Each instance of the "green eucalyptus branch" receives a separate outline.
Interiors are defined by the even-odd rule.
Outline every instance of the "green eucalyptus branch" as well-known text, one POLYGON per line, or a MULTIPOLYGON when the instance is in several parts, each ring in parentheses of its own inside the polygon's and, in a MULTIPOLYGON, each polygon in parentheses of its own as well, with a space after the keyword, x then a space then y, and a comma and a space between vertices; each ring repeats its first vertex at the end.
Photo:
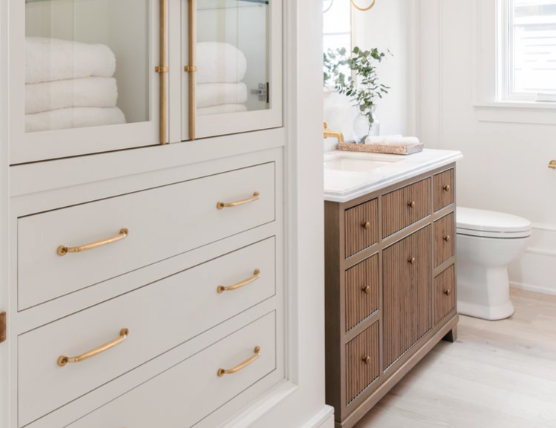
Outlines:
POLYGON ((329 81, 333 81, 335 91, 350 98, 359 110, 367 119, 371 126, 374 122, 373 107, 375 106, 378 99, 382 99, 384 95, 388 94, 390 87, 384 85, 379 82, 377 70, 377 65, 383 61, 388 55, 392 56, 391 51, 384 52, 380 52, 375 48, 367 51, 363 50, 356 46, 349 55, 346 48, 331 50, 324 54, 324 80, 325 86, 329 81), (346 68, 357 75, 357 80, 352 77, 351 72, 348 76, 343 72, 346 68))

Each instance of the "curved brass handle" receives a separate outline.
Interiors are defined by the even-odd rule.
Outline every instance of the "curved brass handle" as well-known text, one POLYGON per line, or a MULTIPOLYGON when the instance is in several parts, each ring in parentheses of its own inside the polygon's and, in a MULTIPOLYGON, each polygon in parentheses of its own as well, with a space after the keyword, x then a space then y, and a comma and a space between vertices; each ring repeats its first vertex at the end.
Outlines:
POLYGON ((254 202, 260 199, 260 193, 258 192, 254 192, 253 196, 250 198, 230 203, 218 202, 217 205, 217 210, 221 210, 225 208, 232 208, 250 203, 254 202))
POLYGON ((447 192, 449 192, 451 189, 450 185, 446 185, 442 188, 447 192))
POLYGON ((367 287, 362 287, 362 291, 366 294, 368 294, 366 295, 370 294, 371 288, 370 290, 370 286, 365 286, 367 287))
POLYGON ((366 365, 370 365, 371 361, 371 360, 370 356, 369 356, 362 358, 362 360, 366 365))
POLYGON ((111 341, 92 350, 78 356, 74 357, 60 356, 57 361, 58 366, 63 367, 70 363, 78 363, 96 356, 105 352, 119 345, 124 342, 127 338, 129 334, 129 330, 127 328, 123 328, 120 332, 119 337, 111 341))
POLYGON ((416 265, 416 258, 412 257, 414 258, 409 258, 408 260, 408 264, 409 263, 412 265, 416 265))
POLYGON ((91 250, 117 242, 123 240, 129 236, 129 230, 126 228, 122 228, 117 236, 113 237, 107 239, 76 247, 59 246, 56 253, 60 256, 64 256, 69 253, 77 253, 91 250))
POLYGON ((450 241, 451 243, 451 236, 447 235, 449 236, 444 237, 444 240, 449 243, 450 241))
POLYGON ((365 222, 367 223, 363 223, 362 226, 365 230, 370 230, 371 226, 370 222, 365 222))
POLYGON ((225 292, 226 291, 233 291, 239 289, 252 283, 260 279, 261 273, 259 269, 255 269, 253 276, 235 285, 226 287, 221 285, 217 287, 217 292, 220 294, 225 292))
POLYGON ((413 209, 416 207, 416 202, 414 201, 410 202, 409 201, 408 206, 413 209))
POLYGON ((256 361, 261 355, 261 349, 258 345, 254 349, 254 353, 255 355, 246 360, 235 367, 231 369, 219 369, 217 373, 218 377, 222 377, 227 374, 234 374, 242 370, 256 361))
POLYGON ((376 0, 372 0, 369 6, 365 7, 358 6, 355 2, 355 0, 351 0, 352 5, 358 10, 361 11, 368 11, 374 7, 376 3, 376 0))
POLYGON ((446 291, 445 289, 444 294, 449 297, 450 295, 451 297, 451 290, 449 289, 447 290, 446 291))

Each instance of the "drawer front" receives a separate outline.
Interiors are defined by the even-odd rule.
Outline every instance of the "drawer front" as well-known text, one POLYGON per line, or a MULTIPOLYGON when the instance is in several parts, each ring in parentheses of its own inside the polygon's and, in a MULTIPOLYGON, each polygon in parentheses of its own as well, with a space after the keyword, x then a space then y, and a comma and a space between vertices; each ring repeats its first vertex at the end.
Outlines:
POLYGON ((346 271, 345 282, 345 313, 346 331, 350 330, 359 324, 373 314, 379 309, 379 257, 378 254, 346 271))
POLYGON ((170 277, 20 336, 19 341, 19 421, 24 425, 56 409, 217 325, 275 295, 276 291, 275 258, 275 239, 271 238, 170 277), (129 330, 129 335, 124 342, 104 353, 84 361, 60 367, 57 363, 60 356, 74 357, 119 337, 120 330, 125 328, 129 330), (221 286, 229 287, 237 284, 247 284, 240 288, 222 291, 221 286), (259 279, 254 275, 255 269, 259 270, 259 279))
POLYGON ((345 211, 345 247, 346 259, 377 243, 379 239, 378 232, 379 227, 378 204, 378 200, 375 199, 345 211))
POLYGON ((351 341, 346 344, 346 365, 347 387, 346 396, 347 404, 349 404, 354 400, 377 379, 380 375, 379 344, 379 323, 376 322, 366 330, 351 341))
POLYGON ((143 428, 163 427, 170 428, 189 428, 228 403, 228 418, 238 409, 231 409, 235 399, 276 369, 275 315, 272 313, 251 324, 131 391, 72 424, 70 428, 120 428, 124 427, 143 428), (216 374, 220 368, 231 368, 255 356, 254 351, 256 346, 260 346, 260 357, 242 370, 234 374, 220 377, 216 374))
POLYGON ((437 324, 441 321, 455 309, 456 298, 455 267, 451 266, 446 270, 435 278, 435 295, 434 299, 435 305, 435 324, 437 324))
POLYGON ((382 316, 384 324, 384 367, 388 368, 416 343, 423 336, 432 328, 432 250, 432 226, 428 226, 395 244, 385 249, 383 253, 383 303, 382 316))
POLYGON ((435 267, 439 266, 444 262, 454 256, 455 252, 455 231, 454 214, 452 213, 435 222, 435 267))
POLYGON ((385 238, 415 223, 431 214, 431 178, 416 183, 383 196, 382 203, 382 229, 383 237, 385 238))
POLYGON ((454 170, 452 169, 439 174, 434 177, 434 210, 435 212, 450 205, 454 203, 455 199, 454 197, 455 193, 455 183, 454 170))
POLYGON ((270 163, 177 184, 22 218, 18 222, 18 306, 22 310, 129 272, 198 247, 273 221, 275 217, 275 165, 270 163), (120 231, 124 228, 128 229, 129 235, 124 239, 80 253, 57 254, 57 249, 61 246, 75 247, 109 238, 121 239, 120 231), (217 209, 217 202, 232 202, 251 197, 255 191, 260 193, 260 199, 232 208, 217 209))

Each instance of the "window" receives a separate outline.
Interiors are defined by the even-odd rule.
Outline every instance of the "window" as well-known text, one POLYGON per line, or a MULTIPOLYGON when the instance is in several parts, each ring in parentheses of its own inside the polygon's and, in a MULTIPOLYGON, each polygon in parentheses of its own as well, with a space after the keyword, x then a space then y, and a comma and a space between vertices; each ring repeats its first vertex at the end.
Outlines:
POLYGON ((541 101, 556 102, 556 0, 501 0, 501 23, 499 59, 501 63, 499 67, 499 100, 504 101, 541 101))
POLYGON ((351 51, 352 45, 352 32, 351 5, 350 0, 323 0, 324 22, 323 34, 324 46, 324 53, 330 49, 345 48, 351 51))

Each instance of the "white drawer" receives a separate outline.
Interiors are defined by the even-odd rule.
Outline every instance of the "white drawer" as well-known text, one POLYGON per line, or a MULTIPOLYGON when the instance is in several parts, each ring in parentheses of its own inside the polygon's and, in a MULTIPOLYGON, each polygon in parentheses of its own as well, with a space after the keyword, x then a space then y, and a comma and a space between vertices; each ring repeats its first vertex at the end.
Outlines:
POLYGON ((233 400, 276 369, 276 358, 275 313, 271 313, 240 330, 176 366, 74 423, 70 428, 120 428, 124 427, 143 428, 189 428, 227 403, 226 416, 230 416, 238 410, 233 408, 233 400), (217 373, 220 368, 231 368, 255 356, 254 351, 256 346, 260 346, 260 357, 242 370, 234 374, 218 377, 217 373))
POLYGON ((275 239, 271 238, 193 268, 22 335, 18 340, 19 368, 19 424, 23 426, 74 400, 188 340, 271 297, 276 294, 275 239), (61 368, 57 363, 60 356, 75 357, 119 337, 120 332, 123 328, 130 330, 126 340, 102 354, 78 363, 69 363, 61 368), (243 287, 219 293, 219 286, 232 286, 245 283, 243 287), (258 279, 253 275, 256 269, 260 271, 258 279))
POLYGON ((86 204, 21 218, 18 221, 18 309, 22 310, 110 279, 173 256, 275 220, 275 163, 256 166, 86 204), (60 246, 75 247, 117 236, 123 228, 129 231, 127 238, 89 251, 59 256, 57 251, 60 246), (233 202, 251 198, 256 191, 260 195, 258 200, 232 208, 217 209, 217 202, 233 202))

